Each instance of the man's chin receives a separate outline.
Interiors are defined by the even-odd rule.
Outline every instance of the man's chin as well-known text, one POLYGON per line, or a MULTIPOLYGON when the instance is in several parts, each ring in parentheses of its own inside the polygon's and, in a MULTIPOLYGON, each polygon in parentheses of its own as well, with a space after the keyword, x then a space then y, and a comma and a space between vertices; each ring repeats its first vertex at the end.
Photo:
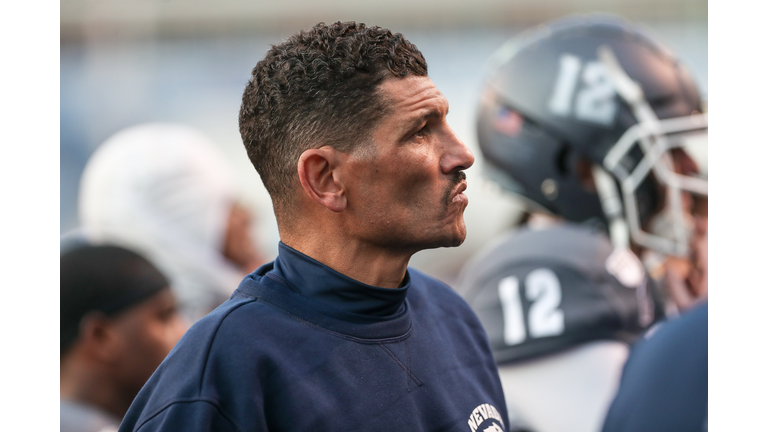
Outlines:
POLYGON ((457 247, 461 245, 465 241, 466 237, 466 232, 465 232, 461 235, 456 237, 453 243, 449 246, 447 247, 457 247))
POLYGON ((421 233, 421 236, 414 236, 409 239, 410 243, 409 248, 415 252, 428 249, 458 247, 466 240, 466 227, 463 218, 450 224, 444 225, 438 229, 429 230, 421 233))
POLYGON ((438 245, 437 245, 432 248, 449 247, 457 247, 461 245, 465 241, 466 237, 466 229, 462 221, 461 225, 455 229, 452 233, 442 238, 438 245))

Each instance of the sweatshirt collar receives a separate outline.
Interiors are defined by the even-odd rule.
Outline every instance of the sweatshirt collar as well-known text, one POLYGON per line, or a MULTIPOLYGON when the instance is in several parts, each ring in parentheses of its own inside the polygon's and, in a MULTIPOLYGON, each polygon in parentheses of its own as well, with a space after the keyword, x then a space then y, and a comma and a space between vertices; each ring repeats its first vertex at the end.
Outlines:
POLYGON ((383 317, 390 316, 400 311, 403 307, 411 280, 407 271, 401 287, 392 289, 373 286, 355 280, 280 242, 278 247, 279 254, 274 263, 273 273, 286 281, 290 289, 304 297, 320 302, 339 311, 358 315, 383 317))

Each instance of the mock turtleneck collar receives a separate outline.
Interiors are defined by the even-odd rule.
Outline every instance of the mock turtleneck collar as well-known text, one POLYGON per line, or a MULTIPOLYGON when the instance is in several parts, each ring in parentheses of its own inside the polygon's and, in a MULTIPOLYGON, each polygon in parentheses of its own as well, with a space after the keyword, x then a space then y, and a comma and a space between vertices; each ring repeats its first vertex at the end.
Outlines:
POLYGON ((383 317, 393 315, 402 309, 410 283, 410 276, 407 270, 403 282, 403 286, 395 289, 378 287, 365 284, 340 273, 312 258, 280 242, 279 247, 279 255, 275 260, 272 272, 286 281, 292 290, 303 296, 323 303, 341 311, 362 315, 383 317))

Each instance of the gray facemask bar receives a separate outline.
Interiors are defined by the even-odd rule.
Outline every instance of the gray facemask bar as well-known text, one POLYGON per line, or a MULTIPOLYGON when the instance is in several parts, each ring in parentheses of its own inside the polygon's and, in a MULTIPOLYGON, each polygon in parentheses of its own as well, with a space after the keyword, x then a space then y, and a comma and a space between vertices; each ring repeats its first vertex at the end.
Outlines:
POLYGON ((626 131, 604 158, 602 167, 594 166, 593 171, 597 191, 609 222, 609 228, 613 244, 618 247, 628 247, 630 235, 635 243, 655 250, 667 255, 687 256, 688 252, 689 233, 686 227, 686 216, 683 210, 682 195, 683 191, 707 196, 707 180, 676 174, 669 150, 683 146, 679 140, 672 142, 666 138, 668 134, 706 130, 708 126, 707 115, 700 114, 664 120, 659 120, 645 98, 639 85, 630 78, 622 68, 612 51, 606 45, 598 48, 598 56, 605 66, 618 95, 628 103, 639 122, 626 131), (668 208, 672 217, 672 238, 655 235, 641 229, 637 202, 635 192, 651 170, 659 181, 667 186, 668 208), (622 159, 633 149, 636 144, 640 145, 644 154, 643 158, 631 172, 621 164, 622 159), (612 176, 619 180, 623 205, 614 182, 612 176))

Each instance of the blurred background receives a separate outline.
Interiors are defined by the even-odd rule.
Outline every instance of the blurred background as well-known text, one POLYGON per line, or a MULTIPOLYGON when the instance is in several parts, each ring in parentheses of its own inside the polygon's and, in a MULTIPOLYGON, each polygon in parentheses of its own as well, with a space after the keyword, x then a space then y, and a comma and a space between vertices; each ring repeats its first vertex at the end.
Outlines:
POLYGON ((523 204, 485 179, 474 130, 476 104, 487 59, 506 40, 526 28, 572 13, 602 12, 616 14, 641 25, 672 49, 691 70, 705 99, 708 91, 708 4, 706 0, 525 0, 423 1, 391 0, 384 2, 285 0, 277 3, 260 0, 230 0, 215 2, 196 0, 62 0, 60 10, 60 234, 78 226, 77 203, 80 178, 88 158, 101 143, 119 130, 140 123, 155 121, 184 123, 200 130, 218 144, 236 172, 244 203, 257 217, 253 233, 263 254, 270 260, 276 255, 279 240, 270 201, 258 176, 248 160, 240 140, 237 121, 241 95, 251 70, 269 48, 294 32, 322 21, 352 20, 401 32, 422 51, 429 65, 429 75, 451 104, 448 122, 478 157, 475 166, 467 172, 470 204, 465 214, 468 227, 467 241, 458 248, 422 251, 413 258, 410 265, 451 284, 464 262, 489 241, 512 226, 523 204))

